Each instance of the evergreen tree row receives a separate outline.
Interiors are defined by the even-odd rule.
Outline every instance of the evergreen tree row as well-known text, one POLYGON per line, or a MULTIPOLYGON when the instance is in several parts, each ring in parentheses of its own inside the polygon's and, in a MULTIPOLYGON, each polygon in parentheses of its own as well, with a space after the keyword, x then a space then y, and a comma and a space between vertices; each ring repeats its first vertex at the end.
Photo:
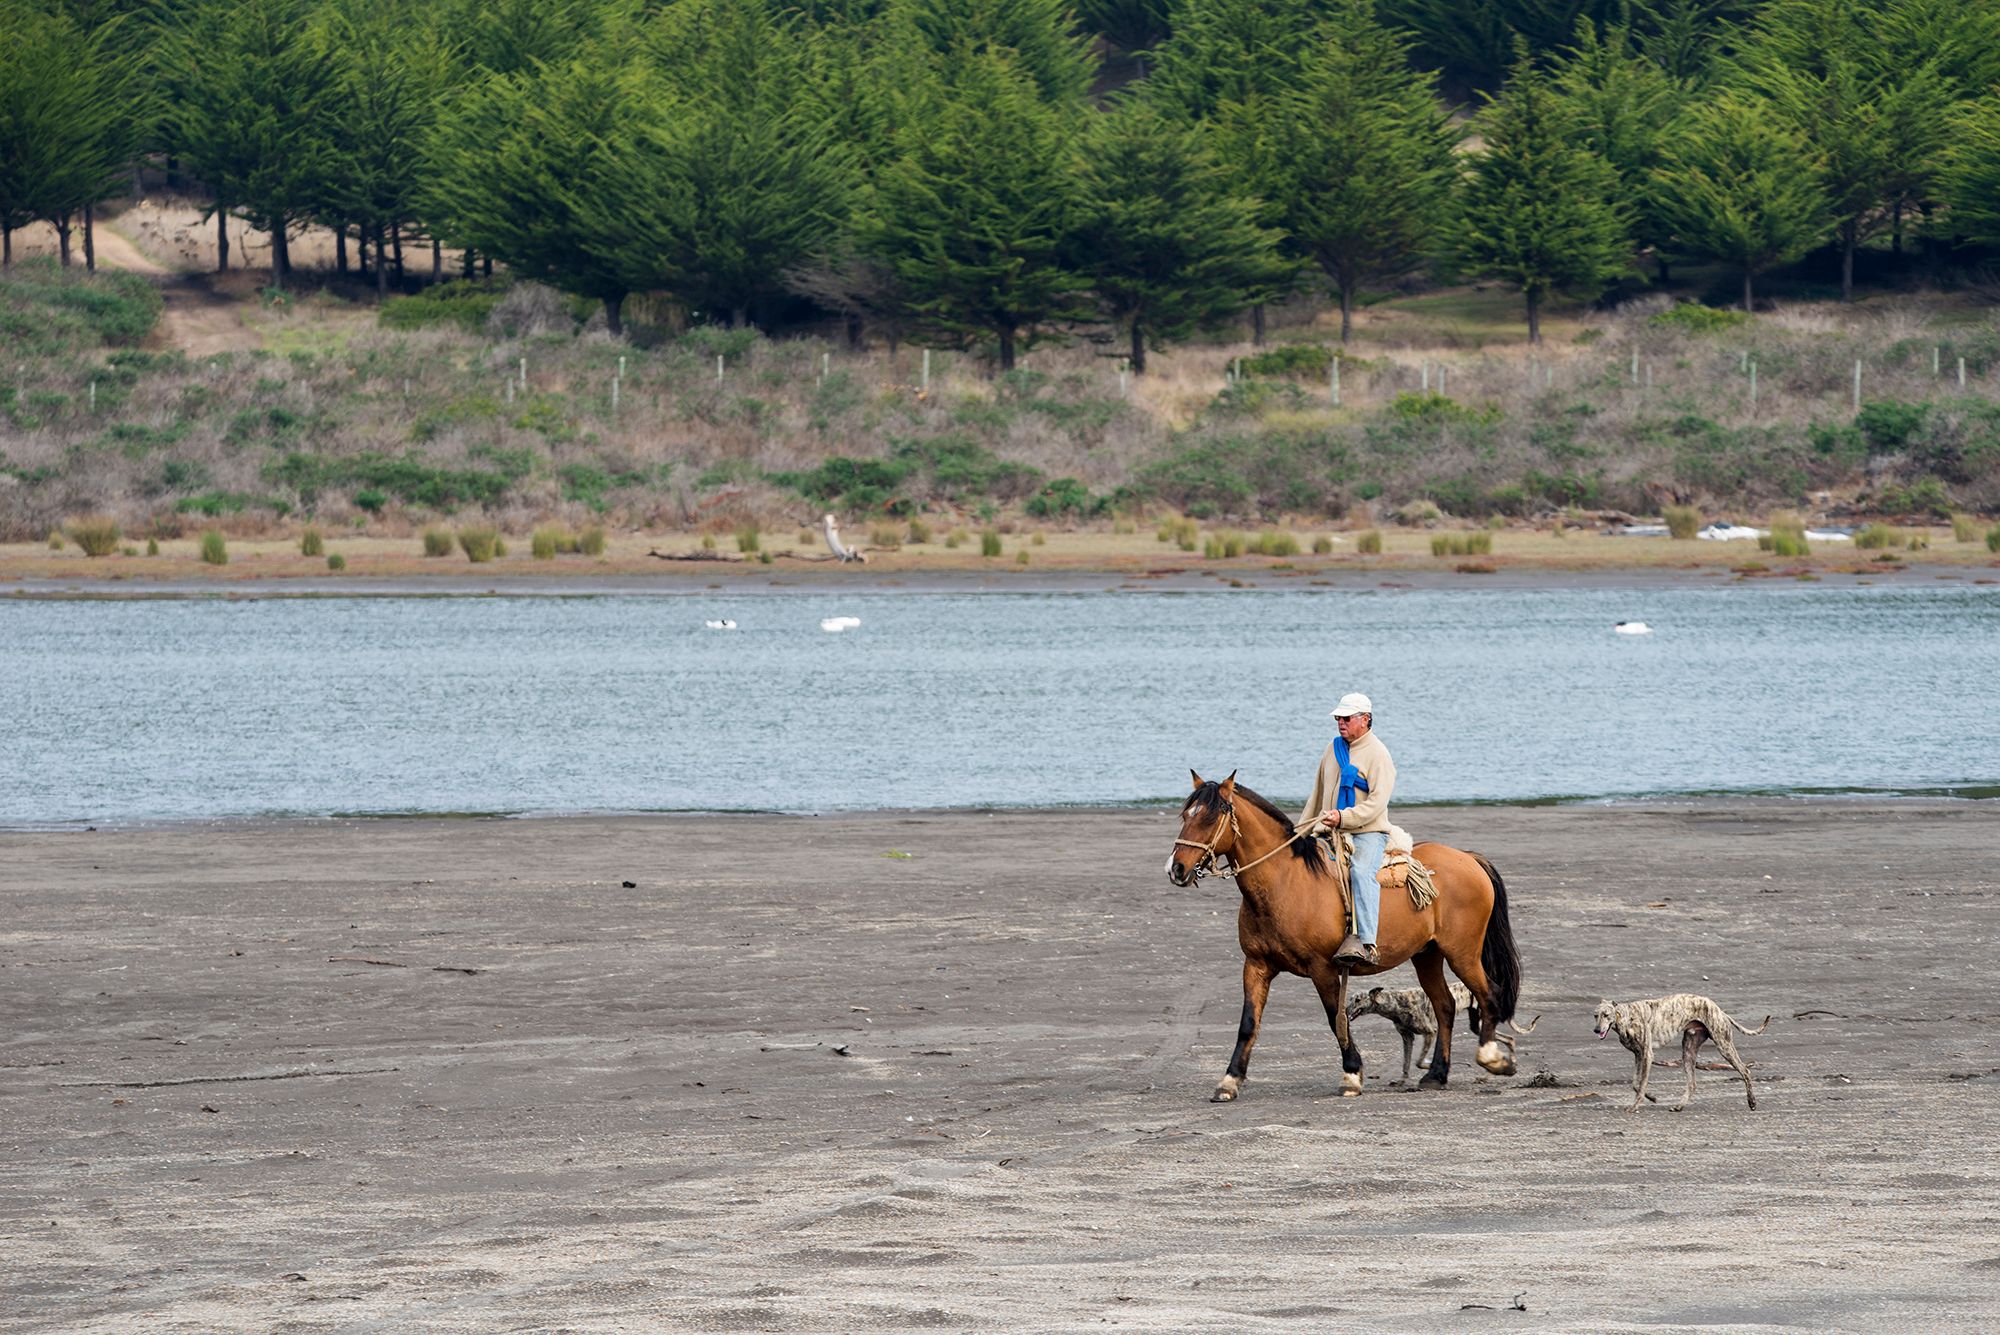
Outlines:
POLYGON ((1112 328, 1136 371, 1160 347, 1312 281, 1339 299, 1344 338, 1362 290, 1420 266, 1503 278, 1522 292, 1532 338, 1550 294, 1591 295, 1650 262, 1723 261, 1740 273, 1747 306, 1759 275, 1832 244, 1851 296, 1855 252, 1882 233, 2000 243, 2000 0, 1623 0, 1107 0, 1082 6, 1083 20, 1124 46, 1154 45, 1140 75, 1111 92, 1096 44, 1065 0, 239 0, 0 0, 0 234, 45 219, 65 238, 149 160, 198 181, 216 209, 270 232, 275 282, 289 271, 285 239, 310 222, 372 249, 378 284, 405 239, 457 246, 604 305, 614 331, 629 294, 661 291, 708 319, 769 325, 805 302, 900 338, 991 347, 1003 369, 1038 338, 1084 325, 1112 328), (1512 53, 1491 71, 1443 49, 1448 37, 1485 31, 1512 53), (1469 84, 1493 82, 1469 118, 1451 115, 1432 65, 1469 84))

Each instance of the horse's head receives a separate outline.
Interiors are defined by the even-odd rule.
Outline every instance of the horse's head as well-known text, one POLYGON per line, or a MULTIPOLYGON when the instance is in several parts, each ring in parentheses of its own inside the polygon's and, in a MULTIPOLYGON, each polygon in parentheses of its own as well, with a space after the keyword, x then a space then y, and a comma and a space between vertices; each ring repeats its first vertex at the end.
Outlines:
POLYGON ((1183 823, 1165 871, 1173 884, 1182 887, 1190 886, 1212 871, 1215 857, 1234 851, 1237 832, 1234 810, 1235 774, 1220 782, 1205 781, 1192 769, 1193 790, 1183 807, 1183 823))

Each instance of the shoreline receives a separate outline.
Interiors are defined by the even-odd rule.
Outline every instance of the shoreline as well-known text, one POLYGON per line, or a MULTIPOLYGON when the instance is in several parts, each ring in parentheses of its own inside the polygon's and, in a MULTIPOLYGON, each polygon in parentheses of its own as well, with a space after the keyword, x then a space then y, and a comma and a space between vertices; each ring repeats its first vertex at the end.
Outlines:
MULTIPOLYGON (((1177 796, 1056 805, 840 808, 817 811, 746 808, 523 810, 360 811, 253 813, 182 817, 94 818, 0 821, 0 836, 91 833, 112 834, 318 830, 354 825, 542 825, 762 821, 829 823, 844 821, 930 821, 969 818, 1058 817, 1088 818, 1170 814, 1183 799, 1177 796)), ((1904 813, 1934 807, 1950 811, 2000 802, 2000 781, 1971 782, 1906 789, 1697 791, 1618 795, 1400 801, 1397 808, 1445 817, 1486 812, 1590 811, 1642 813, 1828 808, 1847 811, 1875 806, 1904 813)), ((1296 805, 1297 798, 1283 798, 1280 806, 1296 805)))
POLYGON ((721 562, 697 570, 520 572, 476 569, 352 576, 278 572, 145 576, 58 576, 11 574, 0 564, 0 601, 293 598, 528 597, 626 597, 777 596, 837 592, 879 594, 1050 594, 1316 591, 1338 593, 1696 588, 1829 582, 1835 587, 1906 587, 1943 581, 2000 588, 2000 562, 1972 564, 1932 562, 1877 568, 1795 565, 1758 571, 1708 565, 1666 568, 1642 564, 1580 568, 1509 563, 1479 572, 1400 567, 1188 565, 977 570, 930 568, 780 568, 721 562))

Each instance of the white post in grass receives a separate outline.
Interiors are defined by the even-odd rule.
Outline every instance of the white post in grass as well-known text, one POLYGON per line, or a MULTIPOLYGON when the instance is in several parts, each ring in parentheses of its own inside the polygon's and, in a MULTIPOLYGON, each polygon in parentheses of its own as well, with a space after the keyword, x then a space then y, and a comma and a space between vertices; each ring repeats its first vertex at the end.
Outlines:
POLYGON ((1426 361, 1422 363, 1421 376, 1421 388, 1424 393, 1430 392, 1430 363, 1426 361))
POLYGON ((1961 357, 1957 359, 1957 376, 1958 386, 1961 390, 1965 389, 1966 381, 1965 359, 1961 357))
POLYGON ((621 381, 626 371, 626 358, 623 354, 619 356, 618 361, 617 375, 621 381))
POLYGON ((1645 367, 1644 376, 1644 384, 1645 388, 1649 393, 1653 386, 1653 368, 1651 363, 1647 363, 1645 367))
POLYGON ((1630 365, 1630 373, 1631 383, 1635 385, 1639 384, 1639 354, 1636 348, 1632 351, 1630 365))
POLYGON ((721 353, 716 356, 716 380, 718 384, 722 382, 724 375, 724 357, 721 353))
POLYGON ((823 352, 822 357, 822 363, 819 380, 822 385, 827 377, 830 373, 830 353, 823 352))
POLYGON ((1854 363, 1853 370, 1852 393, 1851 397, 1853 410, 1858 412, 1860 405, 1862 374, 1862 362, 1858 358, 1854 363))
POLYGON ((931 350, 927 348, 923 350, 920 391, 927 394, 931 373, 931 350))
POLYGON ((615 375, 611 387, 611 410, 614 417, 618 414, 621 396, 621 379, 615 375))
POLYGON ((1121 362, 1118 372, 1118 386, 1121 399, 1128 396, 1128 363, 1121 362))
POLYGON ((96 412, 97 390, 97 382, 93 380, 89 384, 89 411, 94 414, 96 412))
POLYGON ((1440 396, 1445 395, 1446 375, 1446 368, 1441 365, 1438 367, 1437 380, 1437 391, 1440 396))
POLYGON ((1337 355, 1331 359, 1330 374, 1330 391, 1332 405, 1338 408, 1341 404, 1340 372, 1341 358, 1337 355))
POLYGON ((527 371, 527 359, 523 356, 519 361, 519 388, 524 394, 528 386, 527 371))
POLYGON ((1545 368, 1545 388, 1552 388, 1553 384, 1553 366, 1545 368))
POLYGON ((1749 366, 1749 356, 1747 350, 1740 351, 1739 373, 1747 373, 1749 366))
POLYGON ((1939 346, 1934 345, 1933 352, 1933 374, 1934 378, 1938 378, 1941 374, 1940 363, 1940 356, 1941 350, 1939 346))
POLYGON ((1757 365, 1752 360, 1748 365, 1750 380, 1750 411, 1754 415, 1756 410, 1758 390, 1757 365))

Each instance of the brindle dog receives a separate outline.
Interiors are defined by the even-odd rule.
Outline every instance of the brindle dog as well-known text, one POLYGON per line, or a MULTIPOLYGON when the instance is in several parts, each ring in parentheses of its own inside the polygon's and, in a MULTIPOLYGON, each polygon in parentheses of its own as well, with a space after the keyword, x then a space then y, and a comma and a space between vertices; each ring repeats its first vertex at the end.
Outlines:
POLYGON ((1657 1047, 1679 1041, 1682 1046, 1681 1064, 1685 1067, 1687 1084, 1683 1100, 1671 1109, 1679 1112, 1691 1101, 1695 1090, 1696 1054, 1703 1043, 1711 1040, 1732 1068, 1742 1077, 1750 1110, 1757 1106, 1748 1065, 1734 1046, 1735 1034, 1760 1035, 1769 1026, 1770 1016, 1755 1030, 1738 1025, 1710 998, 1696 994, 1677 994, 1665 997, 1618 1004, 1601 1000, 1595 1012, 1595 1030, 1600 1039, 1613 1034, 1636 1056, 1635 1101, 1626 1111, 1635 1112, 1647 1098, 1646 1089, 1657 1047))

